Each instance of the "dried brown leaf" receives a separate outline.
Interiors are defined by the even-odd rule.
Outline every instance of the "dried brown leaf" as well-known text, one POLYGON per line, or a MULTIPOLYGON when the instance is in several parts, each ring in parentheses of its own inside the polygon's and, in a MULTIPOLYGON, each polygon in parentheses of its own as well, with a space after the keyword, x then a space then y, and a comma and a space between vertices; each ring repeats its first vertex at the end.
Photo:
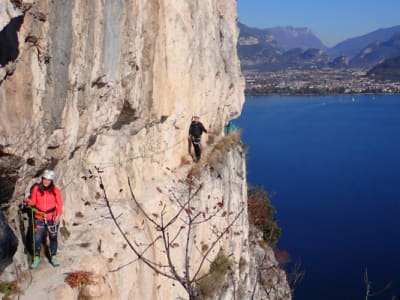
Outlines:
POLYGON ((65 282, 73 288, 79 287, 83 285, 89 285, 94 283, 92 278, 93 274, 92 272, 82 271, 75 271, 77 272, 73 272, 67 273, 67 277, 65 278, 65 282))

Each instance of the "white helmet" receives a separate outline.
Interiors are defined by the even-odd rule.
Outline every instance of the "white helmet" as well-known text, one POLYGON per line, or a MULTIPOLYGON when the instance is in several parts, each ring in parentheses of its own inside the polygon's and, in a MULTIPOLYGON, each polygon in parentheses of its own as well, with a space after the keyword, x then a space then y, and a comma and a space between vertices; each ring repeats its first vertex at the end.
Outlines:
POLYGON ((191 117, 194 118, 200 118, 200 114, 195 114, 191 117))
POLYGON ((46 169, 43 173, 42 178, 43 178, 54 181, 55 177, 55 172, 52 170, 46 169))

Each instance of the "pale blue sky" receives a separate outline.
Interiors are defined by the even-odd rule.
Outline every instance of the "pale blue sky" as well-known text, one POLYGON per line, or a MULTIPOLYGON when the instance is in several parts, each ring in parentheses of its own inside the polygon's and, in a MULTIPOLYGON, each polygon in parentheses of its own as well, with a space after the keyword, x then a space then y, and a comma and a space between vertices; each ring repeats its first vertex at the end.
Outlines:
POLYGON ((252 27, 265 28, 291 25, 295 27, 308 27, 328 46, 332 46, 348 38, 362 35, 380 28, 392 27, 400 24, 400 0, 238 0, 238 5, 239 21, 252 27))

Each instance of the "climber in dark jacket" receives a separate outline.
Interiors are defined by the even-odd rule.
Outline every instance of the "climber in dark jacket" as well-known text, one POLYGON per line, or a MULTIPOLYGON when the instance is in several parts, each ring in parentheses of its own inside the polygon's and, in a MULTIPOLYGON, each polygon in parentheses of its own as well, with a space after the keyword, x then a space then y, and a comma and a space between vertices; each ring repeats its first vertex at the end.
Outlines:
POLYGON ((201 136, 203 132, 207 133, 207 131, 202 123, 199 121, 200 117, 199 115, 194 115, 189 129, 189 139, 193 145, 195 152, 196 158, 196 162, 200 161, 201 155, 201 136))

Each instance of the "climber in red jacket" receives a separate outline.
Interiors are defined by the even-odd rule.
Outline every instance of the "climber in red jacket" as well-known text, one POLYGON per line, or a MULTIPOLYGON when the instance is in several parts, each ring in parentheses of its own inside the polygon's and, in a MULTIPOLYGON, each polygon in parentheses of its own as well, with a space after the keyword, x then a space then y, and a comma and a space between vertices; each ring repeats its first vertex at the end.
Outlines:
POLYGON ((32 207, 35 213, 34 218, 34 257, 31 266, 32 269, 36 268, 41 261, 40 256, 40 250, 42 242, 45 237, 46 229, 48 232, 50 243, 50 262, 54 267, 59 266, 56 256, 57 248, 57 234, 61 215, 63 208, 63 202, 61 192, 54 184, 55 174, 53 170, 45 170, 42 176, 42 179, 40 183, 33 186, 30 197, 26 201, 28 205, 32 207))

